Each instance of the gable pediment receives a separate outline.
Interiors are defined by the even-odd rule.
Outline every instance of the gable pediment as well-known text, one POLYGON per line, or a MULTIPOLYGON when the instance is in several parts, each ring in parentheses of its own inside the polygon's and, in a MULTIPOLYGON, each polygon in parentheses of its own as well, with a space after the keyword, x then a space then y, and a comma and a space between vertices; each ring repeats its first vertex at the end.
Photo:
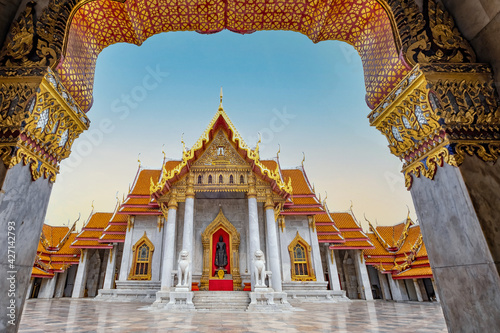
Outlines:
POLYGON ((244 167, 249 165, 237 151, 227 137, 223 130, 219 130, 215 135, 214 138, 200 157, 193 163, 192 167, 203 167, 216 166, 220 167, 227 166, 237 166, 244 167))

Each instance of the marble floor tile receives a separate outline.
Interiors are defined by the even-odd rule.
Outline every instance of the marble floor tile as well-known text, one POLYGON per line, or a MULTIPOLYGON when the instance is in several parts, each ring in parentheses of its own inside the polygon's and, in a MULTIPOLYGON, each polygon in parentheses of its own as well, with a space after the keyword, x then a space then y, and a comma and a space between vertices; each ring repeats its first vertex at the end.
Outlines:
POLYGON ((238 312, 224 313, 208 312, 174 313, 144 310, 144 303, 125 303, 94 301, 90 299, 79 299, 63 298, 50 300, 32 299, 27 301, 21 320, 19 332, 27 333, 50 332, 69 332, 73 333, 102 332, 188 332, 198 333, 217 332, 243 332, 247 333, 262 332, 284 332, 288 333, 299 332, 379 332, 418 333, 447 332, 440 304, 434 303, 400 303, 380 301, 354 301, 347 303, 326 304, 322 303, 306 303, 294 304, 295 308, 302 310, 286 313, 260 313, 238 312))

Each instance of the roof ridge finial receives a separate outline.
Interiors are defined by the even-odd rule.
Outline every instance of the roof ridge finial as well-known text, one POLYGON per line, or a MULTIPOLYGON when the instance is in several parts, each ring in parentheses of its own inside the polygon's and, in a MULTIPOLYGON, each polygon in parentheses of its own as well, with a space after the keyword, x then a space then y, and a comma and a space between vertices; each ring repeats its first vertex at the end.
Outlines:
POLYGON ((220 99, 219 110, 223 110, 222 99, 223 101, 223 89, 221 85, 220 94, 220 99))
POLYGON ((278 145, 279 148, 277 152, 277 160, 279 160, 279 155, 281 151, 281 148, 279 142, 278 145))
POLYGON ((139 164, 139 169, 141 167, 141 163, 140 158, 141 153, 139 153, 138 156, 138 160, 137 160, 139 164))
POLYGON ((301 163, 302 167, 303 170, 304 167, 304 163, 306 159, 305 153, 303 152, 302 151, 303 155, 303 158, 301 163))

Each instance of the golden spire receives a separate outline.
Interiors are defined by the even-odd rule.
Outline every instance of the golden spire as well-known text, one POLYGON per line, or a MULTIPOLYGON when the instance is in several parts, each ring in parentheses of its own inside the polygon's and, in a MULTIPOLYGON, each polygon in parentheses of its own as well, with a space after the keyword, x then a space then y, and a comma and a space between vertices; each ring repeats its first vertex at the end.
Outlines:
POLYGON ((223 90, 221 85, 220 94, 220 99, 219 110, 223 110, 222 99, 223 101, 223 90))

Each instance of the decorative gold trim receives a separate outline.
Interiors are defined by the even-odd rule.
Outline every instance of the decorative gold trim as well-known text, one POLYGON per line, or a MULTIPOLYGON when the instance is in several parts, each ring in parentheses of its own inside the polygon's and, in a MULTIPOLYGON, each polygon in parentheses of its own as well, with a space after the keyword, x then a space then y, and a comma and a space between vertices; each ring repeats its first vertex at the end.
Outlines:
POLYGON ((313 215, 309 215, 307 216, 308 220, 308 225, 310 229, 314 232, 315 232, 316 228, 315 221, 315 216, 313 215))
POLYGON ((128 280, 151 280, 152 260, 153 253, 155 248, 153 244, 147 236, 146 231, 144 231, 144 235, 138 240, 132 248, 133 256, 133 261, 128 278, 128 280), (137 262, 137 256, 139 254, 135 251, 144 243, 149 247, 148 266, 148 273, 145 275, 135 275, 135 270, 137 262))
POLYGON ((213 234, 221 228, 229 234, 229 242, 231 268, 231 272, 233 280, 233 290, 238 291, 242 290, 242 283, 239 266, 239 255, 240 235, 237 230, 224 215, 221 208, 217 216, 206 228, 201 235, 203 247, 203 269, 202 276, 200 280, 200 290, 209 291, 209 281, 211 277, 212 261, 212 240, 213 234))
POLYGON ((298 230, 296 236, 293 240, 288 247, 289 255, 290 253, 291 267, 291 277, 292 281, 316 281, 315 274, 311 266, 311 255, 312 249, 310 245, 301 237, 298 230), (293 250, 295 246, 300 243, 307 251, 306 256, 306 262, 308 270, 308 276, 299 276, 295 274, 294 265, 295 259, 293 250))
POLYGON ((203 148, 211 141, 210 136, 211 131, 219 117, 223 118, 227 124, 232 134, 230 141, 235 144, 238 150, 244 151, 255 167, 259 169, 262 174, 265 175, 275 182, 278 188, 283 192, 291 194, 292 190, 291 180, 290 178, 286 184, 281 178, 281 174, 278 166, 275 171, 270 170, 261 163, 259 155, 258 149, 253 150, 248 147, 221 106, 219 108, 212 120, 205 131, 191 149, 182 153, 182 161, 174 168, 170 170, 166 170, 166 165, 163 165, 162 174, 160 179, 156 184, 151 177, 150 182, 150 190, 151 194, 156 193, 160 195, 166 184, 181 172, 184 168, 188 166, 191 160, 195 158, 195 152, 203 148))

